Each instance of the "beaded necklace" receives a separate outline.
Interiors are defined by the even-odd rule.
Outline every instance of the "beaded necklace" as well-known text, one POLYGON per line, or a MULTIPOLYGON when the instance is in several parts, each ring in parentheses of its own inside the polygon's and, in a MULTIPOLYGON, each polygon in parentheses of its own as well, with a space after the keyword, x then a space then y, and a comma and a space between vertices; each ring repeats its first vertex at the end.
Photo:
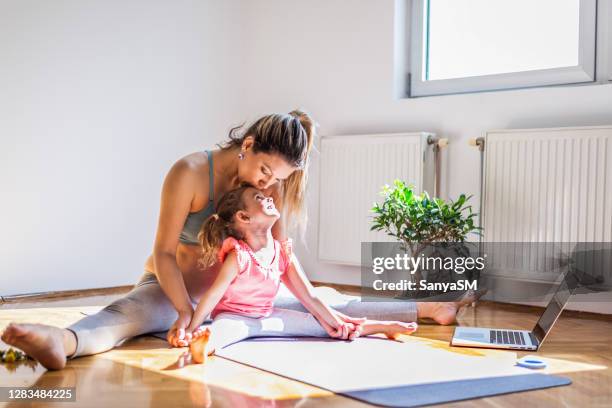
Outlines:
POLYGON ((244 246, 250 255, 255 261, 257 265, 261 268, 266 270, 270 270, 274 268, 276 257, 277 248, 276 247, 276 243, 273 239, 274 253, 274 255, 271 262, 270 261, 270 265, 266 266, 262 265, 259 259, 256 257, 248 243, 244 242, 244 246))

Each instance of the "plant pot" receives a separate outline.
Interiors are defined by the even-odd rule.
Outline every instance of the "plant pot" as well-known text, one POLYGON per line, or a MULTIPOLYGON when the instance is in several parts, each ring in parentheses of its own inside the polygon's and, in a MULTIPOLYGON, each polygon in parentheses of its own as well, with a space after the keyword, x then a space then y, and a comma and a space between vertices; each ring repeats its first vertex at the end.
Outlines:
POLYGON ((439 242, 420 246, 417 254, 412 254, 410 249, 406 249, 406 253, 413 258, 420 257, 429 264, 416 268, 413 274, 409 274, 406 279, 415 283, 415 289, 404 291, 394 298, 401 299, 409 299, 423 301, 453 301, 464 295, 468 290, 440 291, 429 287, 431 283, 445 283, 451 286, 462 280, 474 281, 479 279, 478 269, 473 267, 469 268, 464 267, 448 268, 443 266, 463 264, 459 258, 473 257, 477 249, 477 244, 457 242, 439 242), (424 288, 421 282, 427 283, 424 288))

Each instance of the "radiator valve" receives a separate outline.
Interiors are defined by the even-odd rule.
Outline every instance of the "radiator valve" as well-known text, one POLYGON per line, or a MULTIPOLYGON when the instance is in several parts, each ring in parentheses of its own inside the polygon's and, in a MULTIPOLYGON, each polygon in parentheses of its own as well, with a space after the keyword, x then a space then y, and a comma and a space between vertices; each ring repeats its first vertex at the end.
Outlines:
POLYGON ((437 138, 433 136, 429 136, 427 139, 427 143, 430 145, 434 145, 434 147, 441 148, 448 146, 449 142, 448 138, 437 138))
POLYGON ((470 144, 469 145, 477 147, 482 151, 484 150, 485 140, 483 137, 480 137, 476 138, 470 138, 468 142, 470 144))

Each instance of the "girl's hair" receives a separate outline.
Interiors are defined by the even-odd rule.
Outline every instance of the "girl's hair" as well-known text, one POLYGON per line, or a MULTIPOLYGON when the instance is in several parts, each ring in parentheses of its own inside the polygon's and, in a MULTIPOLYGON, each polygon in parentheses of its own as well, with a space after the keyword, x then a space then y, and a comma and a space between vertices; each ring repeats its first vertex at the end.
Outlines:
POLYGON ((299 110, 295 110, 287 114, 272 114, 262 117, 246 128, 242 125, 231 129, 229 133, 229 139, 222 145, 218 145, 223 150, 235 147, 240 147, 247 136, 252 136, 254 140, 253 152, 273 153, 278 154, 291 165, 298 167, 289 177, 282 182, 282 188, 283 216, 285 220, 289 220, 289 227, 297 227, 302 236, 307 219, 306 215, 305 196, 308 166, 308 156, 312 147, 315 134, 316 123, 307 113, 299 110))
POLYGON ((203 224, 198 235, 203 254, 200 260, 201 266, 208 267, 215 263, 217 252, 221 246, 225 238, 231 236, 237 239, 243 239, 243 236, 233 228, 234 221, 233 216, 240 210, 244 210, 245 208, 242 197, 245 190, 252 187, 248 185, 244 185, 228 192, 223 195, 217 204, 216 213, 207 218, 203 224))

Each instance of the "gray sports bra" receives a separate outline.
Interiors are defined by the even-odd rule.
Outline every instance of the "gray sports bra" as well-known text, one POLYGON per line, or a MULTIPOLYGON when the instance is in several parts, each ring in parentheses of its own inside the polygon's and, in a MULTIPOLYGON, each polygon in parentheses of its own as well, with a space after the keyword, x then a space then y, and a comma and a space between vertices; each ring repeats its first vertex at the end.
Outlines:
POLYGON ((189 213, 185 221, 184 227, 180 234, 179 239, 181 243, 192 245, 198 245, 199 243, 197 237, 203 223, 208 217, 214 213, 214 183, 213 160, 212 152, 207 150, 206 152, 208 157, 209 167, 209 201, 206 207, 197 212, 189 213))

